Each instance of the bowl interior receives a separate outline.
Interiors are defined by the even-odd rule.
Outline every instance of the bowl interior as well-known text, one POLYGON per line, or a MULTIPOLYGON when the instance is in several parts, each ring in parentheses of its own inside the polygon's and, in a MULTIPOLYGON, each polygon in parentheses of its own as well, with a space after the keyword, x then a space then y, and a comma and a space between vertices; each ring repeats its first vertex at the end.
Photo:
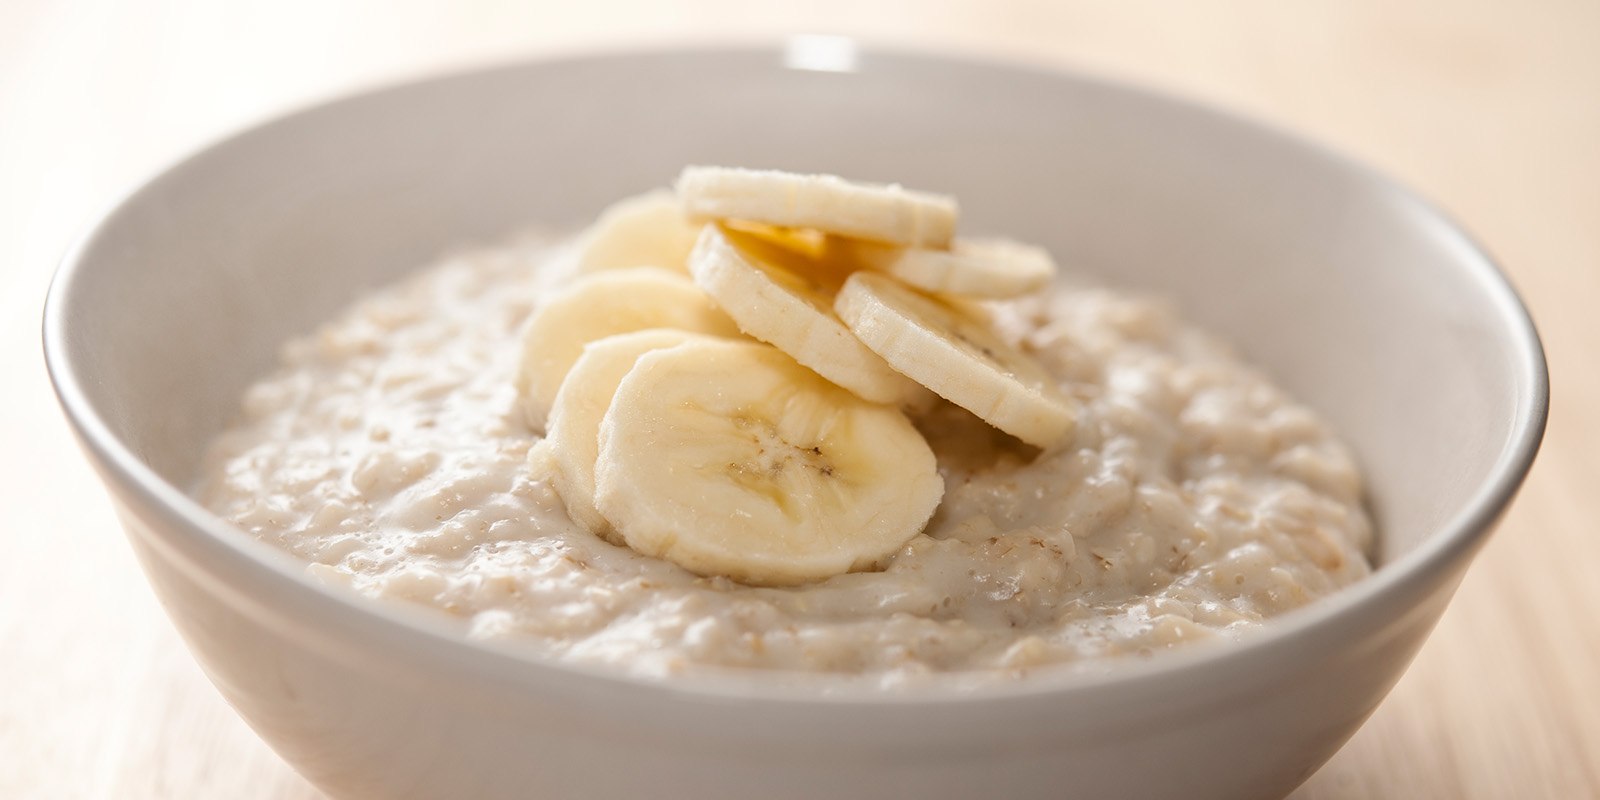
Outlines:
POLYGON ((462 244, 488 241, 528 225, 575 228, 616 197, 668 182, 685 163, 712 163, 831 172, 958 194, 966 231, 1003 233, 1046 244, 1063 264, 1114 284, 1171 296, 1188 316, 1225 337, 1323 415, 1351 442, 1366 469, 1385 562, 1415 548, 1461 510, 1516 448, 1542 406, 1542 366, 1521 308, 1483 256, 1432 211, 1368 172, 1302 143, 1202 108, 1074 76, 910 56, 862 53, 851 72, 791 68, 779 49, 591 57, 451 77, 366 95, 300 113, 236 137, 171 169, 120 207, 86 243, 61 290, 62 354, 94 409, 116 437, 170 483, 189 486, 205 442, 235 415, 246 384, 272 367, 279 342, 312 328, 368 288, 386 283, 462 244))

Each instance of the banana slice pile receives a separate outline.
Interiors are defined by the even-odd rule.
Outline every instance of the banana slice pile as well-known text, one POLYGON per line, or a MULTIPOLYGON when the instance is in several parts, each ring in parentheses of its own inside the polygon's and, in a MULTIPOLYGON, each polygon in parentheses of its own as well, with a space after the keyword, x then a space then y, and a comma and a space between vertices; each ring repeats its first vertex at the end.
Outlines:
POLYGON ((604 212, 578 242, 575 281, 537 307, 526 328, 517 386, 529 424, 547 434, 533 451, 574 520, 607 539, 700 573, 758 585, 792 585, 878 566, 924 528, 944 494, 934 455, 905 412, 925 410, 942 397, 1025 442, 1047 449, 1064 441, 1076 422, 1076 407, 1042 368, 999 336, 973 298, 1003 298, 1034 291, 1050 282, 1056 267, 1045 250, 1004 240, 956 238, 957 203, 949 197, 825 176, 714 167, 689 167, 679 177, 675 195, 661 190, 622 201, 604 212))

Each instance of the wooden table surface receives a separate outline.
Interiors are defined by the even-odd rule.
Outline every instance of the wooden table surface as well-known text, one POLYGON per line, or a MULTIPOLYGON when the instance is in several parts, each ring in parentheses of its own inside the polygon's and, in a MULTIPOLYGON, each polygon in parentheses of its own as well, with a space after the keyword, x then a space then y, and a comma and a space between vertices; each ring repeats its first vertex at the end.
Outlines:
POLYGON ((844 0, 769 5, 731 0, 560 3, 279 0, 275 2, 6 0, 0 4, 0 309, 0 504, 10 520, 0 538, 0 798, 312 798, 318 796, 237 719, 199 673, 144 584, 99 487, 74 446, 47 387, 37 340, 39 312, 49 273, 72 237, 125 186, 194 145, 291 106, 432 71, 592 46, 813 32, 856 34, 869 41, 1011 56, 1075 66, 1191 94, 1298 129, 1397 174, 1454 212, 1505 263, 1542 329, 1554 378, 1554 404, 1545 448, 1518 504, 1471 571, 1441 625, 1395 692, 1354 740, 1296 794, 1296 798, 1600 798, 1600 554, 1597 425, 1582 415, 1600 409, 1600 312, 1600 4, 1592 0, 1429 0, 1157 2, 867 2, 844 0))

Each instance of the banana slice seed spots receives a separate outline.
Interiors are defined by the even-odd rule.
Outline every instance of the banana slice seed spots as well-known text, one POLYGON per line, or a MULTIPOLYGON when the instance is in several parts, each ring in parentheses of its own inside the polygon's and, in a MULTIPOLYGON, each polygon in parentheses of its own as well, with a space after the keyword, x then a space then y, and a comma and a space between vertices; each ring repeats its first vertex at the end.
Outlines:
POLYGON ((834 467, 823 458, 823 453, 820 447, 814 446, 807 451, 815 457, 813 467, 821 474, 825 476, 832 476, 834 473, 834 467))
POLYGON ((728 475, 745 489, 778 504, 792 519, 805 512, 794 503, 794 487, 788 484, 807 481, 810 476, 833 478, 837 468, 824 454, 821 446, 798 444, 783 435, 778 424, 757 417, 736 416, 731 419, 735 427, 749 435, 754 443, 753 451, 744 459, 727 463, 728 475))
POLYGON ((867 402, 833 385, 769 345, 709 340, 651 352, 641 356, 616 392, 602 429, 595 504, 631 549, 672 562, 700 575, 720 575, 755 585, 794 585, 880 564, 924 528, 944 490, 931 449, 903 413, 890 406, 867 402))

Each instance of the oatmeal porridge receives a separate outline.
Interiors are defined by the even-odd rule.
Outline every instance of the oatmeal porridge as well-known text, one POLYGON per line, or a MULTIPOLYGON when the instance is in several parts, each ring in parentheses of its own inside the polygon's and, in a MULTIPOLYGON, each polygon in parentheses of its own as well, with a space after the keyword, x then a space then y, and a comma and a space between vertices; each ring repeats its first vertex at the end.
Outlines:
MULTIPOLYGON (((697 551, 686 527, 657 529, 679 506, 639 505, 633 492, 678 485, 676 449, 701 447, 745 424, 634 443, 639 433, 601 401, 587 424, 582 481, 562 471, 554 429, 579 418, 553 383, 540 405, 520 347, 535 310, 567 291, 601 248, 593 231, 576 244, 540 234, 456 255, 361 300, 311 335, 286 343, 278 370, 248 390, 239 422, 213 442, 197 495, 214 512, 304 561, 311 576, 380 600, 406 602, 457 618, 473 638, 522 640, 572 662, 619 664, 637 673, 668 674, 708 666, 866 674, 890 681, 928 672, 983 671, 1011 675, 1047 665, 1161 651, 1193 641, 1232 637, 1368 576, 1372 533, 1354 461, 1325 423, 1218 342, 1180 319, 1170 304, 1101 287, 1076 276, 961 301, 994 345, 957 332, 980 366, 1002 347, 1028 364, 996 370, 1007 379, 1038 370, 1044 399, 1007 419, 1000 402, 969 412, 954 402, 978 377, 942 385, 887 346, 871 347, 897 369, 840 378, 787 361, 781 331, 731 343, 751 327, 715 289, 690 323, 647 322, 622 329, 687 328, 668 342, 637 347, 611 378, 603 398, 645 404, 678 386, 676 374, 635 375, 672 367, 671 353, 749 350, 820 385, 808 395, 848 409, 849 420, 905 420, 893 435, 913 448, 875 461, 895 490, 855 485, 818 513, 839 514, 805 535, 847 539, 778 553, 765 568, 745 556, 771 544, 770 527, 809 510, 773 512, 776 522, 734 527, 697 551), (870 543, 850 538, 888 518, 870 543), (684 336, 720 340, 680 346, 684 336)), ((809 440, 802 450, 825 460, 764 462, 757 472, 729 462, 744 484, 785 473, 778 502, 840 477, 871 454, 827 457, 809 440)), ((705 258, 712 232, 695 239, 694 230, 645 242, 660 261, 705 258)), ((708 283, 699 266, 659 271, 686 286, 708 283)), ((560 368, 578 375, 589 352, 579 343, 560 368)), ((958 248, 946 242, 900 241, 863 247, 958 248)), ((827 222, 757 217, 789 230, 827 222)), ((800 412, 790 396, 772 431, 800 412)), ((609 251, 601 259, 630 264, 641 256, 609 251)), ((653 416, 682 427, 673 405, 653 416)), ((720 381, 713 369, 683 391, 720 381)), ((856 254, 861 260, 902 258, 897 252, 856 254)), ((943 295, 910 292, 938 305, 943 295)))

